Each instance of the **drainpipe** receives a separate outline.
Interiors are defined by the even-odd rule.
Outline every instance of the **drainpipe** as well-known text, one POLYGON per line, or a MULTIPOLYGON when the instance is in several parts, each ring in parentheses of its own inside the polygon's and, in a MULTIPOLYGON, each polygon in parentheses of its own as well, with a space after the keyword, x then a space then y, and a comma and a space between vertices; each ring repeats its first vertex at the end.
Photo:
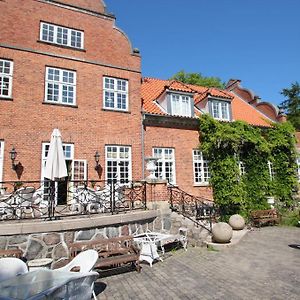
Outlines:
POLYGON ((142 109, 141 114, 142 115, 141 122, 141 146, 142 162, 142 178, 144 181, 145 177, 145 151, 144 147, 145 149, 144 142, 144 126, 143 124, 145 117, 144 111, 142 109))

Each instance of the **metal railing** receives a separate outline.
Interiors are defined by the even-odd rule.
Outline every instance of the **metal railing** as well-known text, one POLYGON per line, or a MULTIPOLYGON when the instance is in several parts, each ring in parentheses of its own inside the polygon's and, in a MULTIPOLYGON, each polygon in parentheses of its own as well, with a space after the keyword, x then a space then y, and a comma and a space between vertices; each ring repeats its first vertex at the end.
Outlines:
POLYGON ((176 212, 188 218, 198 225, 210 231, 211 231, 212 227, 212 222, 218 218, 219 214, 219 209, 215 206, 213 201, 205 198, 192 195, 182 190, 178 187, 170 184, 168 187, 170 203, 171 210, 176 212), (206 226, 209 225, 209 227, 206 226))
POLYGON ((92 181, 88 180, 82 181, 71 180, 61 181, 14 181, 0 182, 0 220, 27 219, 38 219, 36 218, 51 220, 81 215, 104 214, 112 214, 139 209, 146 209, 146 187, 144 182, 134 181, 127 182, 115 181, 92 181))

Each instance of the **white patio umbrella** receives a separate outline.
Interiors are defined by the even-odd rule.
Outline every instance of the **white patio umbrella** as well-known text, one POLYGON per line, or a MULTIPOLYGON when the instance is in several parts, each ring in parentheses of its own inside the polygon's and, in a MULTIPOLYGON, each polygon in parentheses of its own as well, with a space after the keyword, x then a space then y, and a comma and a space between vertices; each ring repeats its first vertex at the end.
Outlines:
POLYGON ((52 133, 51 138, 50 145, 46 162, 44 177, 49 179, 53 181, 58 180, 67 176, 67 171, 66 164, 63 151, 61 134, 59 130, 60 129, 54 129, 52 133))

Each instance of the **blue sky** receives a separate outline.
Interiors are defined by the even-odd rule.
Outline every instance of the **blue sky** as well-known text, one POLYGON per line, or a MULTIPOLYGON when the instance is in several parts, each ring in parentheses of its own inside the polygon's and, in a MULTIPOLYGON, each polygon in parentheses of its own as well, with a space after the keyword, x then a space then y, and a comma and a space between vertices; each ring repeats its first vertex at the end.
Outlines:
POLYGON ((116 23, 129 37, 133 46, 140 49, 142 57, 142 72, 144 76, 167 79, 180 70, 188 72, 200 72, 205 76, 216 76, 226 82, 231 78, 242 79, 242 86, 250 89, 264 100, 278 104, 284 99, 280 92, 283 88, 290 87, 291 83, 300 80, 299 74, 300 70, 300 0, 151 0, 105 0, 108 11, 115 14, 117 19, 116 23))

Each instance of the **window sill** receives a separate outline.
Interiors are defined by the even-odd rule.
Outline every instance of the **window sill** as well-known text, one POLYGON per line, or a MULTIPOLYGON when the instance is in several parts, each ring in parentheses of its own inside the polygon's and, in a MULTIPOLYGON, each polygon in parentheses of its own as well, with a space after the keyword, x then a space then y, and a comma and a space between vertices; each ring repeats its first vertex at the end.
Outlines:
POLYGON ((3 101, 13 101, 13 98, 11 97, 4 97, 0 96, 0 100, 3 101))
POLYGON ((73 105, 58 103, 47 102, 43 101, 42 104, 49 105, 59 106, 64 107, 74 108, 78 108, 78 105, 73 105))
POLYGON ((81 52, 86 52, 86 50, 84 49, 68 46, 58 44, 44 41, 41 40, 37 40, 38 43, 40 43, 53 46, 66 49, 73 50, 81 52))
POLYGON ((230 119, 225 119, 213 117, 215 120, 225 122, 231 122, 234 120, 230 119))
POLYGON ((212 186, 208 183, 197 183, 195 184, 194 182, 193 186, 196 187, 210 187, 212 186))
POLYGON ((102 108, 102 111, 112 112, 116 112, 123 113, 131 114, 131 111, 127 111, 118 109, 116 109, 102 108))

